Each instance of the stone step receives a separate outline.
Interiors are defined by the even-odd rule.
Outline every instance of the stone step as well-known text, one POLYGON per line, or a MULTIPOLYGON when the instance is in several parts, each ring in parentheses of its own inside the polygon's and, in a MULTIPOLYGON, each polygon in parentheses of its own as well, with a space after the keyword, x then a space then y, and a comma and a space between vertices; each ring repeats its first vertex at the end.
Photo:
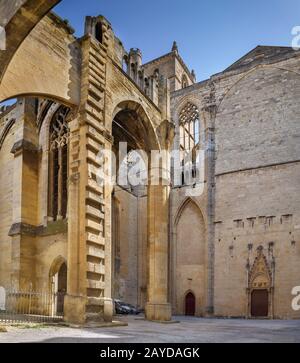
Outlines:
POLYGON ((100 74, 96 72, 91 68, 89 68, 88 73, 91 76, 96 80, 102 84, 105 84, 105 76, 106 75, 100 74))
POLYGON ((97 95, 99 98, 104 99, 105 95, 103 89, 99 89, 97 86, 92 83, 89 83, 88 86, 88 91, 93 93, 97 95))
POLYGON ((96 244, 100 246, 105 246, 105 239, 102 235, 91 233, 93 232, 87 232, 86 234, 86 238, 87 242, 92 242, 90 243, 96 244))
POLYGON ((103 149, 103 145, 99 142, 96 141, 88 136, 87 139, 87 148, 88 148, 98 154, 100 151, 101 150, 103 149))
POLYGON ((96 264, 89 262, 87 264, 87 271, 92 273, 96 273, 100 275, 105 275, 105 266, 102 264, 96 264))
POLYGON ((90 60, 94 62, 94 63, 98 63, 100 65, 104 68, 105 68, 106 62, 106 55, 103 51, 103 55, 100 55, 102 54, 98 52, 100 51, 96 51, 92 48, 89 53, 90 60))
POLYGON ((107 51, 99 42, 93 41, 91 42, 91 46, 89 50, 91 54, 97 55, 105 60, 106 60, 107 52, 107 51))
POLYGON ((89 83, 94 85, 94 86, 100 90, 104 90, 105 86, 105 83, 94 78, 93 75, 89 74, 88 75, 88 81, 89 83))
POLYGON ((100 63, 96 61, 95 63, 94 59, 90 58, 89 63, 89 68, 91 69, 102 78, 105 79, 106 73, 105 66, 102 66, 101 63, 100 63))
POLYGON ((87 279, 87 287, 90 289, 104 290, 105 288, 105 283, 101 281, 98 281, 87 279))
POLYGON ((90 256, 99 258, 104 259, 105 259, 105 251, 99 247, 94 245, 87 244, 87 255, 90 256))
POLYGON ((87 190, 89 190, 101 196, 103 196, 104 190, 103 191, 103 186, 96 180, 89 178, 88 181, 87 190))
MULTIPOLYGON (((96 128, 90 123, 88 123, 87 134, 87 136, 93 139, 102 145, 103 145, 103 149, 105 145, 105 140, 104 136, 100 133, 98 128, 96 128)), ((102 124, 101 127, 102 129, 102 124)))
POLYGON ((87 215, 86 222, 86 228, 93 230, 100 233, 101 231, 101 234, 104 230, 103 229, 103 224, 97 221, 90 219, 87 215))
POLYGON ((87 114, 85 119, 86 123, 87 124, 91 126, 96 130, 100 137, 101 136, 104 134, 105 130, 105 128, 102 122, 97 119, 94 115, 87 114))
POLYGON ((90 119, 92 117, 97 121, 98 121, 100 125, 98 126, 100 127, 102 123, 102 127, 104 128, 103 121, 104 120, 103 115, 103 110, 95 108, 93 104, 90 102, 86 102, 84 106, 84 108, 88 114, 86 115, 85 120, 88 119, 90 119))
POLYGON ((95 218, 104 219, 104 214, 100 209, 93 207, 89 205, 87 205, 86 208, 86 214, 95 218))
POLYGON ((99 204, 101 205, 105 205, 105 202, 102 196, 97 193, 94 192, 90 190, 87 190, 86 193, 86 199, 99 204))

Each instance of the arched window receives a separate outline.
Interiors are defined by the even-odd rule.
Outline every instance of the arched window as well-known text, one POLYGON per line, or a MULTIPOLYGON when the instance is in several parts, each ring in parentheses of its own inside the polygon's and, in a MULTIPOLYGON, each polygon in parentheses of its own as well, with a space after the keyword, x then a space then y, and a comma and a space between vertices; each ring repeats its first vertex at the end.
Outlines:
POLYGON ((182 78, 182 87, 183 89, 187 87, 188 87, 189 83, 188 85, 188 80, 185 74, 184 74, 182 78))
POLYGON ((186 161, 192 162, 193 165, 191 173, 192 178, 195 178, 196 174, 196 152, 199 147, 200 141, 200 129, 199 112, 198 107, 191 103, 187 103, 185 107, 181 111, 179 119, 180 137, 180 151, 181 155, 180 159, 183 170, 182 175, 182 185, 185 184, 185 178, 184 169, 186 161))
POLYGON ((69 108, 61 106, 55 114, 50 125, 50 138, 49 173, 49 216, 53 218, 54 221, 61 219, 65 219, 67 216, 67 211, 68 189, 67 185, 68 173, 68 153, 69 131, 68 125, 66 119, 69 112, 69 108))
POLYGON ((191 103, 187 103, 187 104, 182 110, 180 114, 179 120, 180 130, 180 148, 185 151, 191 151, 199 144, 200 140, 200 129, 199 112, 198 107, 191 103))

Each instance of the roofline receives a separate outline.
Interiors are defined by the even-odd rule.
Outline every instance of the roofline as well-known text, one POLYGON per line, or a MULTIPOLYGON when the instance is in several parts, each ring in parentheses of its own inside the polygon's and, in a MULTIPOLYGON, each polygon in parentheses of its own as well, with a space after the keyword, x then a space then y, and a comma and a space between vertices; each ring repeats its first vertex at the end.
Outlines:
POLYGON ((238 59, 224 70, 223 72, 219 72, 221 73, 229 71, 233 67, 249 55, 256 50, 260 48, 284 48, 288 50, 293 50, 293 47, 287 46, 275 46, 261 45, 257 45, 257 46, 253 48, 248 52, 238 59))

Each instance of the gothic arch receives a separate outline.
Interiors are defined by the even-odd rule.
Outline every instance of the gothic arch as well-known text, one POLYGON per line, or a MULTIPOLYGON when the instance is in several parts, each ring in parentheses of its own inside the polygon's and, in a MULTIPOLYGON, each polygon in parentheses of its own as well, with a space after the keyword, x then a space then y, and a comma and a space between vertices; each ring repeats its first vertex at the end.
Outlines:
POLYGON ((263 252, 263 248, 260 246, 257 250, 257 255, 249 272, 248 277, 248 287, 247 292, 248 302, 248 306, 247 317, 273 317, 273 277, 270 266, 268 262, 266 257, 263 252))
POLYGON ((241 81, 245 79, 253 73, 264 68, 267 69, 276 69, 285 72, 290 72, 300 77, 300 73, 297 72, 293 70, 281 67, 277 67, 273 65, 257 65, 257 66, 252 69, 251 69, 240 77, 237 81, 228 87, 224 94, 219 101, 218 105, 217 106, 217 114, 218 114, 221 108, 221 107, 231 92, 241 81))
POLYGON ((58 273, 62 265, 65 264, 67 265, 67 262, 65 258, 60 255, 56 258, 55 259, 52 263, 49 272, 49 277, 51 278, 56 274, 58 273))
POLYGON ((196 206, 197 210, 198 208, 200 213, 204 221, 205 226, 206 225, 206 221, 204 217, 204 214, 201 207, 200 206, 197 202, 197 201, 190 197, 188 197, 182 202, 179 208, 178 208, 174 218, 174 227, 177 228, 178 223, 180 219, 180 218, 188 205, 191 203, 196 206))
POLYGON ((125 111, 134 112, 137 116, 141 123, 143 129, 147 135, 147 140, 143 140, 147 143, 150 150, 161 150, 161 145, 158 138, 157 131, 154 126, 149 116, 142 105, 136 101, 130 100, 125 100, 127 101, 122 101, 117 104, 114 108, 112 115, 112 123, 115 118, 120 112, 125 111))
POLYGON ((13 119, 9 121, 4 128, 4 129, 1 135, 0 136, 0 152, 1 150, 1 149, 6 137, 7 136, 14 125, 16 120, 14 119, 13 119))
POLYGON ((205 290, 206 282, 205 278, 206 254, 206 223, 201 208, 193 198, 189 197, 182 202, 173 219, 173 227, 172 240, 170 248, 170 252, 171 280, 171 289, 173 305, 177 309, 174 313, 181 314, 185 314, 185 299, 187 293, 192 292, 197 302, 201 302, 196 304, 196 316, 202 316, 205 312, 205 290), (196 279, 189 280, 193 270, 193 276, 197 276, 196 279), (191 229, 191 225, 196 227, 191 229))
POLYGON ((4 52, 0 52, 0 83, 6 69, 15 53, 24 40, 36 25, 55 5, 62 0, 29 0, 23 1, 11 0, 0 5, 0 10, 2 18, 8 21, 3 25, 5 26, 7 50, 4 52))
POLYGON ((259 289, 270 289, 272 285, 272 276, 270 268, 266 258, 262 251, 259 248, 257 257, 255 259, 252 267, 249 274, 249 283, 250 289, 258 288, 259 289))
POLYGON ((184 296, 185 314, 185 315, 190 316, 195 316, 196 311, 196 307, 197 301, 196 295, 193 290, 189 289, 190 290, 187 290, 184 296), (191 306, 191 302, 192 304, 194 306, 191 306))
POLYGON ((189 94, 184 96, 172 106, 172 118, 177 126, 177 124, 179 124, 180 113, 185 106, 186 104, 190 103, 194 105, 198 108, 199 112, 200 123, 204 123, 203 124, 205 130, 208 121, 206 119, 205 112, 203 112, 203 107, 205 106, 202 101, 201 97, 191 94, 189 94))

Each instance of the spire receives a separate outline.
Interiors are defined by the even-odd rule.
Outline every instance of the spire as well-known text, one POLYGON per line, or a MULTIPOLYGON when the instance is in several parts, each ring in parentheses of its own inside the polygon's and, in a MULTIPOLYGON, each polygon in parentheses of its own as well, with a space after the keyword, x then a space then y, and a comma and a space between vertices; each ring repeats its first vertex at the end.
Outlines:
POLYGON ((176 41, 174 41, 173 44, 172 48, 172 52, 178 52, 178 46, 176 41))

